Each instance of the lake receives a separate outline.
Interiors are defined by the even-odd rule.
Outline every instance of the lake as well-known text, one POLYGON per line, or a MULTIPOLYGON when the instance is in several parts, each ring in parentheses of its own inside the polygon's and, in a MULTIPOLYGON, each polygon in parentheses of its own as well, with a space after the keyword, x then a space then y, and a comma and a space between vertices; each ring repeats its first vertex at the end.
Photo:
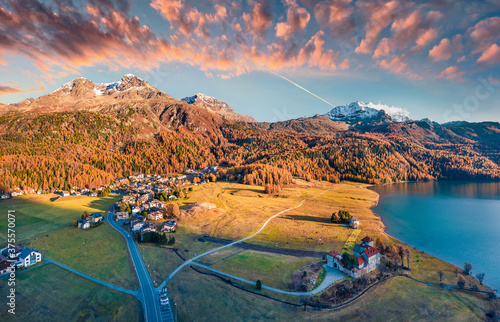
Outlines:
POLYGON ((372 187, 380 196, 379 204, 372 209, 381 217, 386 227, 386 232, 392 236, 404 242, 439 258, 463 268, 464 262, 471 262, 473 266, 472 274, 485 273, 484 283, 500 291, 500 183, 486 183, 443 181, 441 182, 405 183, 382 186, 372 187))

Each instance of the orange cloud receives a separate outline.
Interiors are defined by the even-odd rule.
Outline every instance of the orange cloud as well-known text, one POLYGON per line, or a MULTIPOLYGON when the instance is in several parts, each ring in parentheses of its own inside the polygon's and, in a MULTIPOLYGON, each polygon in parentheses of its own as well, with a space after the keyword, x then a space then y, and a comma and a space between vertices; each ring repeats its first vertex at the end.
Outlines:
POLYGON ((429 52, 429 56, 435 61, 442 61, 450 59, 452 55, 461 51, 463 47, 461 41, 461 36, 457 35, 451 41, 447 38, 442 39, 440 43, 432 48, 429 52))
POLYGON ((444 78, 449 80, 462 81, 463 81, 463 77, 465 74, 465 72, 458 70, 460 69, 456 66, 450 66, 441 72, 437 77, 438 78, 444 78))
POLYGON ((319 2, 314 6, 314 13, 316 19, 322 28, 328 28, 332 34, 342 36, 348 35, 352 31, 354 24, 352 17, 354 7, 351 6, 352 0, 335 0, 337 1, 328 0, 319 2))
POLYGON ((426 47, 429 44, 434 40, 435 40, 438 34, 436 30, 437 29, 430 28, 428 29, 427 29, 422 33, 419 36, 416 41, 417 47, 420 48, 426 47))
POLYGON ((356 53, 367 54, 371 53, 380 34, 391 22, 395 16, 395 12, 401 4, 396 0, 387 2, 381 1, 374 2, 372 1, 363 1, 358 2, 358 6, 360 7, 362 12, 366 14, 369 19, 365 28, 366 29, 365 38, 361 41, 359 45, 355 50, 356 53))
POLYGON ((21 93, 22 91, 17 86, 13 87, 8 85, 0 85, 0 96, 4 95, 9 94, 21 93))
POLYGON ((253 6, 251 13, 243 13, 242 17, 246 24, 248 31, 252 34, 262 37, 272 24, 272 18, 267 1, 261 2, 253 1, 249 1, 253 6))
POLYGON ((297 61, 299 65, 307 64, 307 66, 312 67, 317 67, 321 70, 336 70, 336 64, 335 62, 338 57, 332 50, 326 50, 324 44, 325 46, 325 37, 323 31, 317 32, 300 51, 297 58, 297 61))
POLYGON ((486 63, 491 64, 496 63, 500 63, 500 48, 497 44, 493 44, 485 50, 481 55, 477 61, 479 63, 486 63))
POLYGON ((287 40, 297 33, 305 29, 310 19, 310 15, 305 8, 299 7, 294 1, 288 0, 289 7, 287 10, 287 21, 278 23, 275 28, 276 30, 276 36, 287 40))

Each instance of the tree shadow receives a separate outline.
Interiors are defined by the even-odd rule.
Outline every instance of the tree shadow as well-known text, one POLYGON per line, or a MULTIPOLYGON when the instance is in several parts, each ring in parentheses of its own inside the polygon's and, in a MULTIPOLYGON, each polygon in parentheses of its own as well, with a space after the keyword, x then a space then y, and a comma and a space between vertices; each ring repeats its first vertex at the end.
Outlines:
POLYGON ((288 215, 281 217, 284 219, 292 220, 307 221, 321 223, 325 223, 332 224, 330 218, 321 217, 315 216, 310 216, 292 215, 288 215))

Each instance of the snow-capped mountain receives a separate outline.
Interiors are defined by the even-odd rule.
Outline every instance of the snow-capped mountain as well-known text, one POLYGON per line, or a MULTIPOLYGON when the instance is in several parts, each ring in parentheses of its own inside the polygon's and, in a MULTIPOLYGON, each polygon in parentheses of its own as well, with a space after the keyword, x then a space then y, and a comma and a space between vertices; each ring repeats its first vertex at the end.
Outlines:
POLYGON ((242 115, 234 111, 228 104, 213 97, 203 94, 199 93, 193 96, 182 98, 181 100, 191 105, 195 105, 203 108, 221 116, 224 118, 232 120, 248 122, 255 122, 257 121, 250 116, 246 115, 242 115))
POLYGON ((83 96, 107 96, 119 93, 124 93, 130 91, 140 95, 143 91, 159 91, 147 83, 147 82, 136 76, 131 74, 125 74, 119 81, 108 83, 95 83, 85 78, 77 78, 63 85, 50 94, 68 95, 80 97, 83 96))
POLYGON ((345 105, 337 106, 324 115, 334 121, 354 122, 367 121, 377 119, 386 121, 403 122, 410 120, 408 116, 409 112, 401 108, 397 107, 371 103, 372 102, 366 103, 358 101, 345 105))

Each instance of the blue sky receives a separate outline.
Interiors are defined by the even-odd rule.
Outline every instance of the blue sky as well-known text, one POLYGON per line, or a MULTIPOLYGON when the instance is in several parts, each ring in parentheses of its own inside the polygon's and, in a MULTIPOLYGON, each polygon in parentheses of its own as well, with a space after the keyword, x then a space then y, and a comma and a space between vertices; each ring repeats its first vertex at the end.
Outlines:
POLYGON ((127 73, 133 73, 178 99, 200 92, 226 101, 238 112, 250 115, 260 121, 273 121, 325 113, 332 107, 275 74, 282 75, 334 105, 346 104, 358 100, 400 107, 409 111, 412 119, 427 117, 438 122, 455 120, 478 121, 500 121, 500 4, 496 1, 454 1, 438 0, 415 3, 407 1, 293 0, 274 1, 254 0, 245 2, 160 0, 140 2, 92 0, 75 2, 2 1, 0 13, 0 102, 9 103, 46 94, 74 78, 82 76, 97 82, 112 82, 127 73))

